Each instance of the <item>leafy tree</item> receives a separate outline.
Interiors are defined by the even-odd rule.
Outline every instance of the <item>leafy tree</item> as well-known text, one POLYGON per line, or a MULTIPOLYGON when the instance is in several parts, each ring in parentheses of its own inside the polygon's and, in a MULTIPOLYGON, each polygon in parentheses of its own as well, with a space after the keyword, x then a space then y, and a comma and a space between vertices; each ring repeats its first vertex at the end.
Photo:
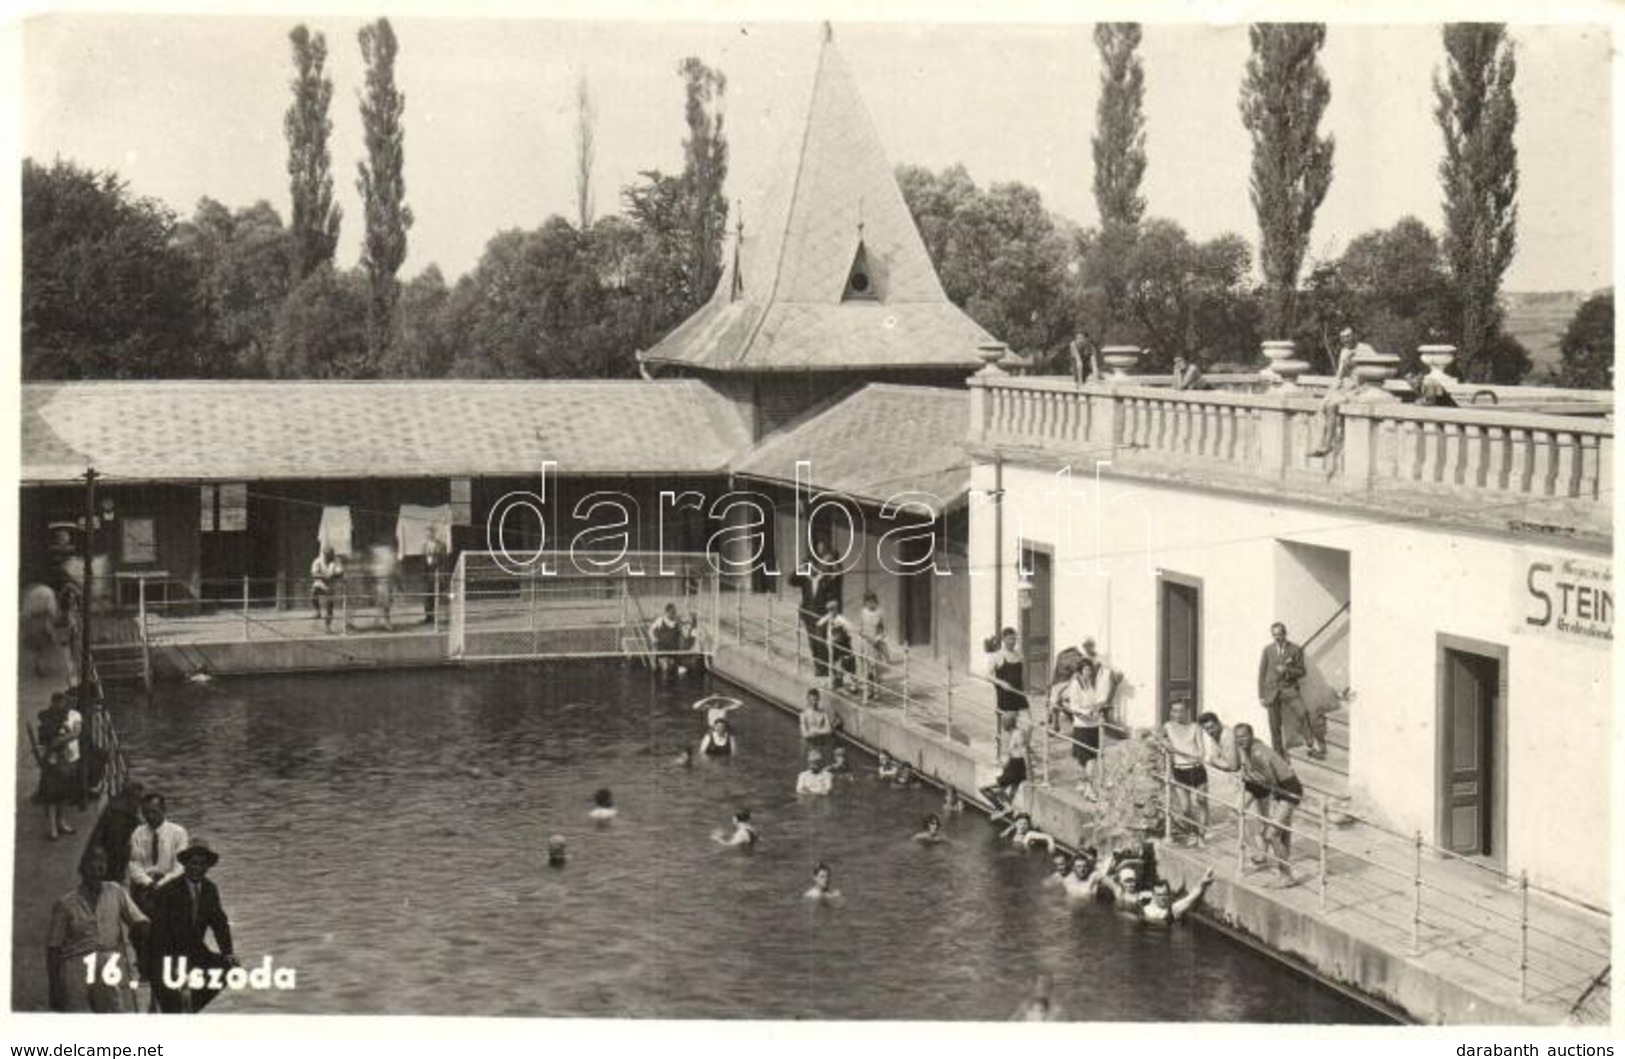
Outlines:
POLYGON ((293 280, 296 284, 320 264, 333 262, 341 221, 342 209, 333 202, 331 166, 328 142, 332 124, 328 116, 333 86, 324 71, 327 49, 322 33, 311 34, 302 23, 290 32, 296 75, 291 83, 293 98, 283 122, 289 150, 287 163, 292 206, 293 280))
POLYGON ((684 179, 646 170, 640 182, 623 188, 622 197, 638 238, 635 244, 622 244, 630 271, 627 282, 636 293, 646 311, 649 325, 660 335, 674 327, 710 296, 716 279, 713 275, 705 286, 694 287, 695 274, 688 251, 687 198, 684 179))
POLYGON ((726 77, 694 57, 687 57, 678 67, 685 84, 685 118, 689 135, 684 141, 685 162, 682 180, 688 287, 693 299, 689 309, 695 309, 709 297, 719 275, 722 246, 727 218, 727 206, 723 191, 728 167, 728 148, 720 106, 726 90, 726 77))
POLYGON ((1514 137, 1518 111, 1513 91, 1517 63, 1504 25, 1491 23, 1457 23, 1442 28, 1447 68, 1434 76, 1435 116, 1444 136, 1445 155, 1440 167, 1445 217, 1444 248, 1460 303, 1460 343, 1465 377, 1471 381, 1518 381, 1517 358, 1502 359, 1514 351, 1497 337, 1503 321, 1498 299, 1502 278, 1516 251, 1518 168, 1514 137))
POLYGON ((393 317, 399 291, 396 275, 407 253, 407 234, 414 217, 405 202, 403 129, 404 95, 397 89, 393 73, 399 45, 388 20, 383 18, 360 29, 359 40, 366 71, 366 91, 360 108, 369 161, 358 164, 358 187, 364 202, 365 226, 361 264, 366 273, 369 287, 365 313, 368 357, 376 364, 383 364, 393 329, 393 317))
POLYGON ((369 355, 367 345, 366 314, 369 292, 366 278, 358 272, 340 273, 330 265, 321 265, 295 287, 275 314, 266 364, 273 377, 301 379, 346 379, 375 377, 377 363, 369 355))
POLYGON ((1004 339, 1014 350, 1027 354, 1043 353, 1064 344, 1070 329, 1070 309, 1065 298, 1064 271, 1068 245, 1034 189, 1018 183, 998 184, 983 192, 959 165, 935 174, 917 167, 900 167, 897 173, 899 186, 924 239, 947 296, 986 329, 1004 339))
POLYGON ((1592 296, 1580 305, 1561 339, 1561 366, 1559 378, 1561 385, 1576 388, 1611 389, 1614 352, 1614 313, 1612 290, 1592 296))
POLYGON ((451 291, 438 267, 431 265, 403 287, 396 316, 396 334, 381 373, 387 377, 406 378, 435 378, 445 376, 452 367, 462 331, 455 327, 450 311, 451 291))
POLYGON ((111 172, 97 172, 57 159, 48 168, 25 158, 22 173, 22 231, 21 338, 22 372, 24 379, 154 378, 210 375, 217 369, 205 356, 195 270, 189 256, 172 242, 176 222, 171 212, 155 200, 133 197, 126 184, 111 172))
POLYGON ((293 286, 294 258, 297 252, 296 235, 286 228, 277 212, 264 200, 233 213, 220 203, 207 197, 200 200, 192 218, 176 228, 175 244, 191 256, 198 281, 198 294, 212 351, 209 358, 221 374, 253 377, 267 374, 270 341, 277 312, 293 286))
POLYGON ((1144 74, 1137 52, 1142 33, 1138 23, 1102 23, 1095 26, 1094 38, 1101 61, 1101 92, 1096 111, 1096 131, 1093 138, 1094 178, 1093 190, 1103 228, 1115 224, 1137 226, 1147 205, 1139 192, 1146 165, 1143 107, 1144 74))
POLYGON ((587 232, 592 226, 595 202, 592 179, 596 151, 595 144, 596 109, 593 103, 587 78, 584 74, 577 80, 576 91, 575 161, 575 176, 577 207, 577 226, 580 231, 587 232))
POLYGON ((1260 230, 1260 264, 1268 287, 1267 325, 1273 335, 1289 334, 1295 323, 1297 284, 1315 215, 1330 186, 1335 143, 1332 136, 1320 136, 1317 129, 1330 97, 1330 85, 1317 59, 1325 38, 1325 25, 1317 23, 1253 24, 1249 31, 1252 52, 1246 67, 1240 102, 1242 121, 1254 140, 1250 193, 1260 230))

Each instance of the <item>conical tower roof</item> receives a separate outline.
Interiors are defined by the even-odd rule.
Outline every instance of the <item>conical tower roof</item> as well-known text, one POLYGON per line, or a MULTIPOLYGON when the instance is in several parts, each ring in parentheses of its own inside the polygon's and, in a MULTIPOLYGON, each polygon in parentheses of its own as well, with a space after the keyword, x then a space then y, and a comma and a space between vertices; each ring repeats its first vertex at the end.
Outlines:
POLYGON ((977 368, 977 347, 993 339, 947 299, 850 72, 826 28, 806 114, 785 171, 771 187, 761 211, 736 228, 725 251, 723 273, 711 300, 645 355, 645 362, 720 372, 745 372, 901 368, 977 368))

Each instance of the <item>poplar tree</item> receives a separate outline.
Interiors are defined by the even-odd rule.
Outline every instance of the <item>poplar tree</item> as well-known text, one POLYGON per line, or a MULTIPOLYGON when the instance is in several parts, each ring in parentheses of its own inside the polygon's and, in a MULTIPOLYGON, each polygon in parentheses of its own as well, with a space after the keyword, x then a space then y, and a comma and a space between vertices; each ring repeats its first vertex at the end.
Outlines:
POLYGON ((685 83, 685 117, 689 135, 684 141, 685 164, 682 176, 688 265, 687 272, 688 298, 697 306, 710 296, 717 277, 727 216, 724 188, 728 162, 728 149, 720 105, 726 89, 726 77, 694 57, 688 57, 678 66, 685 83))
POLYGON ((328 140, 332 126, 328 114, 334 85, 324 72, 327 49, 322 33, 311 34, 302 23, 289 32, 296 74, 291 83, 293 99, 285 115, 284 130, 288 145, 287 167, 290 180, 293 283, 297 284, 323 263, 332 263, 336 248, 343 211, 333 201, 333 187, 328 140))
POLYGON ((1324 23, 1254 24, 1249 29, 1251 48, 1240 98, 1241 117, 1254 142, 1249 193, 1260 227, 1260 264, 1267 285, 1266 326, 1270 337, 1288 336, 1295 322, 1297 283, 1316 213, 1329 188, 1333 172, 1334 138, 1319 135, 1318 126, 1331 96, 1329 82, 1317 58, 1326 36, 1324 23))
POLYGON ((576 81, 575 163, 576 196, 578 231, 585 233, 591 228, 595 205, 592 178, 595 159, 595 141, 596 109, 592 101, 588 80, 584 74, 576 81))
POLYGON ((1144 74, 1137 52, 1142 33, 1138 23, 1101 23, 1095 27, 1094 38, 1101 62, 1101 92, 1096 111, 1096 130, 1092 141, 1094 166, 1093 190, 1102 226, 1139 224, 1147 204, 1138 191, 1146 168, 1144 116, 1143 112, 1144 74))
POLYGON ((1502 315, 1498 302, 1502 276, 1514 257, 1516 245, 1518 170, 1514 137, 1518 110, 1513 92, 1517 64, 1503 24, 1457 23, 1442 28, 1447 67, 1434 77, 1435 116, 1444 136, 1445 155, 1439 169, 1444 198, 1444 252, 1460 304, 1460 341, 1464 376, 1471 381, 1516 381, 1517 364, 1500 365, 1502 315))
POLYGON ((414 218, 405 201, 403 135, 404 96, 395 85, 394 68, 399 45, 388 20, 382 18, 361 28, 358 37, 366 71, 361 111, 368 161, 358 164, 357 187, 364 202, 365 224, 361 262, 368 280, 367 319, 368 362, 375 367, 385 362, 399 290, 396 276, 407 252, 407 232, 414 218))

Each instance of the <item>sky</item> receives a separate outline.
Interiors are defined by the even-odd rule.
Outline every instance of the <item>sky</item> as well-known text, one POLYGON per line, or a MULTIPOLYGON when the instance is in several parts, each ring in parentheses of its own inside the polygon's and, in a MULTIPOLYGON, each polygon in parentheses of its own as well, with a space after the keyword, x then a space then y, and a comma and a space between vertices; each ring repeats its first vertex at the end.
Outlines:
MULTIPOLYGON (((536 227, 551 213, 574 217, 573 137, 575 84, 585 74, 597 106, 596 198, 600 214, 620 209, 619 190, 645 169, 680 170, 684 129, 679 60, 693 54, 728 76, 724 121, 732 154, 727 193, 746 210, 780 170, 810 86, 820 31, 812 21, 697 22, 579 21, 397 17, 397 79, 404 93, 407 200, 416 216, 403 278, 435 262, 450 281, 474 266, 486 242, 501 229, 536 227)), ((363 154, 358 107, 362 70, 356 34, 362 19, 311 14, 270 17, 66 13, 35 17, 23 24, 22 151, 39 161, 59 157, 118 172, 136 193, 157 198, 185 217, 205 195, 236 209, 264 198, 289 218, 283 125, 293 67, 287 33, 300 20, 327 37, 334 92, 332 150, 336 197, 345 212, 338 263, 357 261, 362 212, 354 176, 363 154)), ((964 165, 979 184, 1018 180, 1038 188, 1049 208, 1084 225, 1094 224, 1091 145, 1099 71, 1090 23, 836 22, 833 29, 893 164, 964 165)), ((1612 284, 1612 127, 1609 29, 1602 24, 1514 25, 1518 60, 1519 250, 1503 284, 1506 290, 1587 290, 1612 284)), ((1412 214, 1439 230, 1441 137, 1432 115, 1431 77, 1443 58, 1437 26, 1332 23, 1322 58, 1333 92, 1322 128, 1337 138, 1334 181, 1311 234, 1310 259, 1335 257, 1352 237, 1412 214)), ((1233 230, 1256 244, 1256 224, 1246 189, 1251 146, 1236 107, 1248 47, 1245 26, 1153 22, 1144 31, 1149 214, 1172 218, 1200 239, 1233 230)))

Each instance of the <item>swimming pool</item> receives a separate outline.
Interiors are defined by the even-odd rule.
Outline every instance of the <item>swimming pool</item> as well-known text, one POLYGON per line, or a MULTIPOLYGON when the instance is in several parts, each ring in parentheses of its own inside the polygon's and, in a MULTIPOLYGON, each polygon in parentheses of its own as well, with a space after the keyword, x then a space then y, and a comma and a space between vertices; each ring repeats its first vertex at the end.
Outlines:
POLYGON ((734 715, 742 752, 736 759, 674 763, 679 749, 698 746, 704 720, 688 708, 705 690, 699 681, 657 684, 642 670, 598 663, 230 680, 163 691, 155 707, 122 713, 133 773, 169 794, 171 815, 223 855, 215 871, 244 963, 265 957, 297 970, 298 990, 222 996, 211 1011, 629 1017, 1007 1019, 1039 972, 1051 975, 1062 1015, 1087 1020, 1371 1022, 1375 1014, 1200 925, 1153 930, 1099 906, 1077 909, 1041 883, 1047 858, 1006 848, 986 819, 970 811, 949 823, 950 844, 926 848, 908 840, 942 798, 934 788, 895 790, 874 780, 872 758, 851 752, 859 777, 823 800, 794 797, 802 749, 793 719, 754 699, 734 715), (738 807, 750 807, 763 840, 750 856, 722 848, 708 838, 738 807), (846 905, 824 908, 801 898, 815 861, 830 863, 846 905), (621 816, 602 829, 587 820, 594 789, 612 787, 621 816), (546 867, 546 837, 565 834, 571 855, 564 869, 546 867))

